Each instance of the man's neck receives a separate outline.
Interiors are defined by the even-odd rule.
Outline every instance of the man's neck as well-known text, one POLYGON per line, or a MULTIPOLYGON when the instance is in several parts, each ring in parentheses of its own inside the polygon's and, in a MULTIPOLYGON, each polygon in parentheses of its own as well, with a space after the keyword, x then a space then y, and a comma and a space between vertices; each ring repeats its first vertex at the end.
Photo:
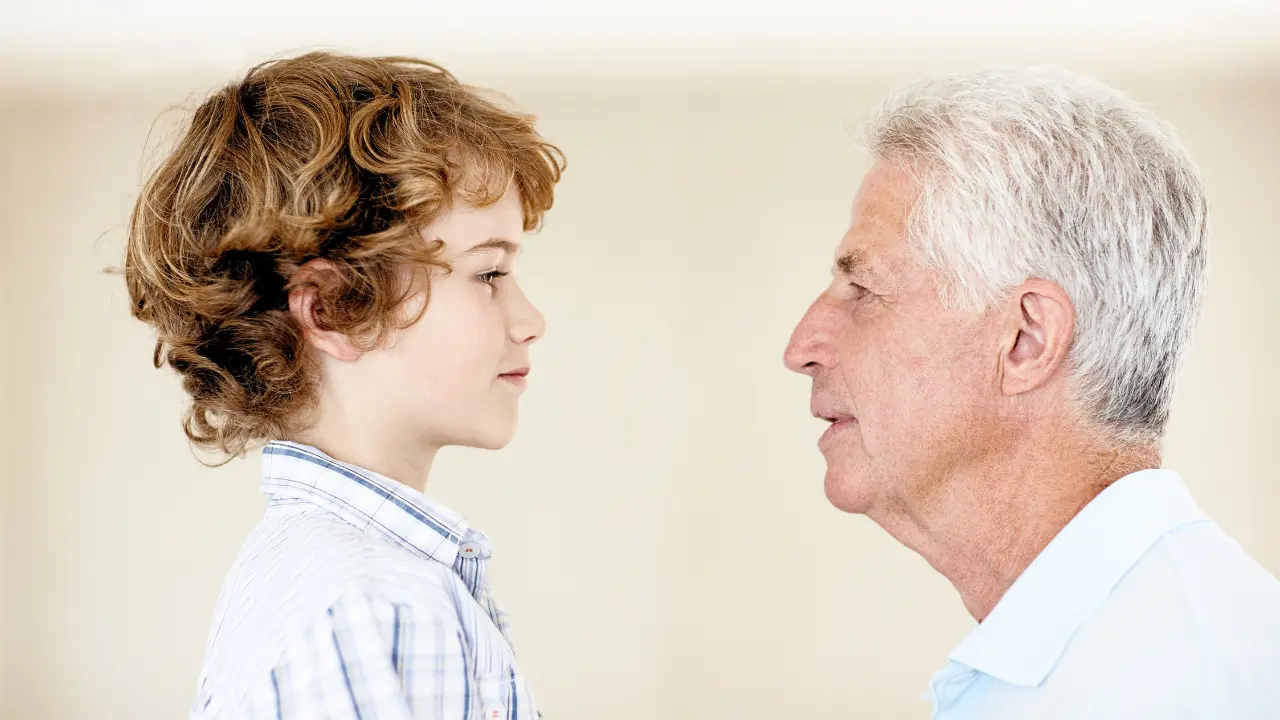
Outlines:
POLYGON ((903 544, 917 552, 954 584, 971 616, 982 622, 1018 577, 1072 518, 1108 486, 1129 473, 1160 466, 1159 451, 1153 447, 1114 449, 1092 448, 1057 454, 1029 446, 1019 451, 1003 453, 978 467, 957 472, 930 498, 917 502, 902 502, 899 507, 869 512, 870 517, 903 544))

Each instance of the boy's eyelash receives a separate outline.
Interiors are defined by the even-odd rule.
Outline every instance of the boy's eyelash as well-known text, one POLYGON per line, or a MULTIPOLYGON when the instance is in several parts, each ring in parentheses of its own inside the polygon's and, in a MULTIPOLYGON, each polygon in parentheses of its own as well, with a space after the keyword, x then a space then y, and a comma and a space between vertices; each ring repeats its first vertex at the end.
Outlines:
POLYGON ((492 270, 478 275, 477 278, 486 284, 491 285, 497 280, 510 274, 508 271, 492 270))

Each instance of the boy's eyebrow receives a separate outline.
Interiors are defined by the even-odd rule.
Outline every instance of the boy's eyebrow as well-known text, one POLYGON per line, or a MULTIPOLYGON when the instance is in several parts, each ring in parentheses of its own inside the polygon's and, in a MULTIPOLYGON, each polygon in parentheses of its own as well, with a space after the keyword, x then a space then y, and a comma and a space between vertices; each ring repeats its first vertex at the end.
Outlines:
POLYGON ((460 254, 459 258, 481 253, 487 250, 494 249, 498 249, 513 255, 519 251, 519 244, 500 238, 492 238, 488 240, 480 243, 460 254))

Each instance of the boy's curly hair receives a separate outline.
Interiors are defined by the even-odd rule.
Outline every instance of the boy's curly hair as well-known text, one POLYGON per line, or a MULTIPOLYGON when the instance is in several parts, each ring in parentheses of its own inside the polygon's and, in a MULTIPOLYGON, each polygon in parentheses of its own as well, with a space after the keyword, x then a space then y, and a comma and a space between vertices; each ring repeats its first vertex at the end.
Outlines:
POLYGON ((521 193, 526 231, 536 228, 553 201, 553 189, 564 168, 563 155, 535 132, 532 117, 505 110, 435 64, 408 58, 361 58, 326 52, 264 63, 202 103, 174 149, 145 184, 131 217, 123 271, 135 316, 158 330, 153 363, 176 369, 192 401, 183 426, 193 445, 234 457, 256 441, 291 436, 315 396, 317 376, 306 355, 301 329, 287 308, 295 270, 318 257, 333 265, 338 281, 318 289, 316 318, 325 328, 344 332, 368 350, 405 322, 396 312, 412 290, 405 269, 443 267, 440 242, 428 242, 419 232, 457 200, 481 207, 495 203, 512 184, 521 193))

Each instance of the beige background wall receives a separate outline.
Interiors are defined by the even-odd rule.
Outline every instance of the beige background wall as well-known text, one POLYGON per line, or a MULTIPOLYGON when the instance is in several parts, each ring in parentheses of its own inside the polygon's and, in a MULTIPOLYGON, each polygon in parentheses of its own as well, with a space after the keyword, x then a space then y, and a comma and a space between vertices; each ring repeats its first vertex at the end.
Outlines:
MULTIPOLYGON (((822 285, 865 159, 849 143, 850 124, 899 76, 873 72, 846 76, 628 85, 508 82, 486 77, 542 118, 540 127, 567 152, 571 165, 545 231, 530 243, 522 272, 529 293, 549 318, 515 444, 500 453, 445 451, 427 490, 465 513, 495 540, 494 582, 514 616, 517 644, 548 718, 675 718, 928 717, 918 694, 970 623, 950 585, 864 519, 843 515, 826 505, 806 379, 786 374, 779 359, 790 329, 822 285)), ((163 87, 0 95, 0 440, 3 526, 1 716, 16 718, 171 718, 183 715, 194 688, 208 623, 223 574, 260 510, 256 456, 210 471, 192 459, 177 424, 183 398, 172 375, 150 368, 150 332, 129 318, 123 282, 100 271, 119 260, 124 221, 146 165, 142 155, 153 119, 205 79, 178 80, 163 87)), ((1195 73, 1090 68, 1140 95, 1178 126, 1203 168, 1212 199, 1215 231, 1208 307, 1184 371, 1167 446, 1167 465, 1182 470, 1201 504, 1271 571, 1280 574, 1280 484, 1271 455, 1280 424, 1280 312, 1275 204, 1280 194, 1280 65, 1195 73)))

